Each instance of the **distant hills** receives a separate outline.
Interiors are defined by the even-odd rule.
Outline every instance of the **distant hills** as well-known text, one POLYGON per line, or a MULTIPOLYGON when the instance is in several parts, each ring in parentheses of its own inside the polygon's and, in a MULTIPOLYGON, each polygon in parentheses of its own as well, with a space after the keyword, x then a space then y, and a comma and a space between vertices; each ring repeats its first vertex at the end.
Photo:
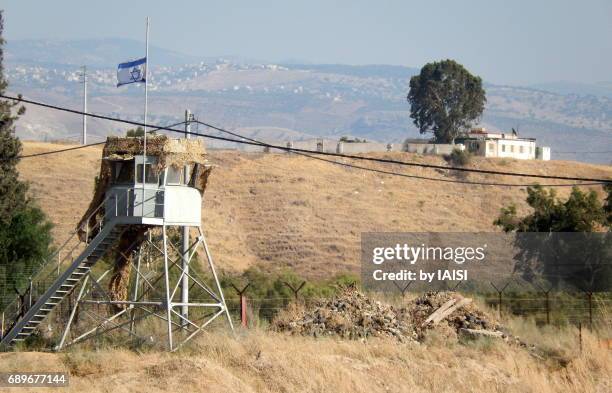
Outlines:
MULTIPOLYGON (((418 72, 418 68, 384 65, 359 66, 292 63, 278 64, 232 56, 217 58, 201 58, 161 48, 151 47, 151 59, 155 59, 150 80, 150 120, 156 124, 167 124, 181 120, 187 107, 201 119, 271 141, 307 138, 318 136, 337 138, 344 135, 357 136, 371 140, 399 143, 407 137, 420 136, 410 120, 406 98, 410 77, 418 72)), ((142 117, 142 86, 115 87, 116 63, 143 55, 142 42, 122 39, 102 39, 77 41, 47 41, 37 40, 9 42, 7 48, 7 71, 11 90, 32 98, 75 108, 81 105, 81 86, 77 72, 83 63, 89 67, 89 111, 136 120, 142 117)), ((487 128, 505 130, 516 127, 522 135, 538 138, 538 144, 551 146, 554 159, 575 159, 609 164, 611 155, 584 153, 591 151, 612 151, 612 82, 594 85, 560 82, 523 87, 486 84, 488 103, 481 124, 487 128)), ((28 113, 19 121, 18 132, 24 138, 44 140, 77 138, 81 129, 79 116, 28 107, 28 113)), ((90 120, 89 129, 93 139, 124 132, 122 124, 90 120)))
MULTIPOLYGON (((26 40, 8 41, 6 49, 7 54, 6 58, 7 62, 17 64, 35 64, 51 66, 77 66, 86 65, 90 67, 109 67, 109 62, 119 62, 145 56, 144 44, 140 41, 120 38, 107 38, 105 39, 70 40, 26 40)), ((184 64, 199 61, 198 58, 151 45, 149 50, 151 59, 155 59, 156 63, 170 66, 184 64)))
POLYGON ((566 95, 588 95, 601 96, 609 98, 612 98, 612 81, 604 81, 597 83, 581 83, 565 81, 559 81, 557 82, 552 82, 536 84, 529 86, 533 88, 566 95))

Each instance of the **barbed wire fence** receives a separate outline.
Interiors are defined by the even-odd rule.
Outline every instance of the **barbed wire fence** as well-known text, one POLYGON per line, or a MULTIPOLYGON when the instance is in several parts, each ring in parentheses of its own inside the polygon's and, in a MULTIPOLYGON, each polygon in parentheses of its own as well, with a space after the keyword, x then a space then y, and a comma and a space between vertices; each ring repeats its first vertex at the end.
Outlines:
MULTIPOLYGON (((491 292, 470 293, 462 290, 460 285, 454 285, 449 290, 458 292, 471 297, 484 306, 487 312, 501 321, 508 318, 520 317, 532 320, 537 326, 573 326, 578 330, 581 338, 583 327, 595 333, 603 332, 609 335, 612 327, 612 292, 557 292, 550 289, 544 290, 536 286, 529 291, 515 292, 501 286, 492 285, 491 292)), ((276 315, 293 303, 308 307, 316 304, 323 298, 314 291, 305 291, 309 283, 305 280, 279 281, 279 285, 285 287, 284 296, 276 292, 270 295, 260 295, 270 288, 258 287, 258 283, 241 280, 240 286, 230 280, 225 282, 226 302, 235 325, 247 329, 269 325, 276 315)), ((392 304, 399 308, 408 306, 410 301, 422 292, 411 291, 410 285, 397 284, 393 292, 384 294, 366 291, 369 295, 376 296, 381 295, 392 304)), ((67 317, 76 301, 76 294, 72 292, 53 317, 53 323, 60 325, 67 317)), ((4 306, 15 299, 15 291, 8 288, 0 288, 0 301, 4 306)), ((28 293, 40 291, 25 284, 23 290, 19 292, 25 309, 32 300, 28 293)), ((3 312, 0 316, 0 321, 3 333, 10 322, 6 320, 3 312)), ((600 337, 608 340, 612 337, 600 337)), ((311 282, 315 287, 318 282, 311 282)))

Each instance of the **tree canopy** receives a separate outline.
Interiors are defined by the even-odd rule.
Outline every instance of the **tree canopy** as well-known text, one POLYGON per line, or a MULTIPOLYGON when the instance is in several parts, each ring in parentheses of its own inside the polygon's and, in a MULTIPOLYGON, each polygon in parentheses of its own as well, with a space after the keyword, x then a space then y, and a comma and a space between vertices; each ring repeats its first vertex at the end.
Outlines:
MULTIPOLYGON (((0 100, 0 297, 0 304, 9 295, 14 295, 14 291, 24 286, 25 281, 42 259, 48 255, 51 242, 50 230, 51 226, 44 214, 27 194, 28 188, 27 183, 20 181, 17 166, 22 148, 20 140, 15 136, 15 123, 19 115, 24 113, 23 107, 17 107, 15 103, 5 100, 0 100)), ((8 86, 3 67, 4 41, 2 37, 4 23, 2 10, 0 13, 0 93, 4 94, 8 86)))
POLYGON ((516 206, 512 205, 502 209, 500 216, 493 222, 507 232, 517 232, 514 243, 517 249, 515 270, 531 282, 537 280, 555 287, 568 287, 588 292, 605 291, 612 289, 612 266, 609 262, 612 257, 612 222, 609 217, 612 206, 612 185, 605 186, 607 196, 602 204, 595 191, 584 192, 575 186, 566 200, 559 199, 553 189, 547 190, 539 186, 529 187, 526 201, 533 211, 524 217, 518 217, 516 206))
POLYGON ((411 106, 411 118, 422 134, 433 131, 435 143, 452 143, 460 133, 466 131, 482 114, 486 100, 481 78, 471 74, 461 65, 453 60, 445 60, 438 62, 428 63, 421 70, 420 74, 412 77, 410 81, 410 88, 407 99, 411 106))
POLYGON ((527 189, 528 195, 526 199, 529 206, 533 209, 532 213, 522 218, 518 218, 516 206, 512 205, 502 209, 499 217, 495 220, 494 224, 501 227, 505 232, 590 232, 606 230, 610 230, 609 212, 612 205, 612 186, 606 186, 607 198, 605 204, 601 204, 595 191, 584 192, 577 187, 573 187, 572 191, 566 201, 559 200, 554 189, 548 190, 540 186, 534 186, 527 189))

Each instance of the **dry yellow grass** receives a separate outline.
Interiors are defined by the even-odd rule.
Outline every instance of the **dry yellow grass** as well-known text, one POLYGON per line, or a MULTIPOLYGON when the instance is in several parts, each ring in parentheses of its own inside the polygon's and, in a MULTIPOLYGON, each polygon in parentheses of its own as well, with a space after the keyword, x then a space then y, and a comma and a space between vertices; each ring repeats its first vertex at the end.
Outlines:
MULTIPOLYGON (((219 332, 206 333, 179 353, 145 352, 141 354, 121 349, 93 350, 83 347, 59 354, 19 352, 0 354, 0 371, 66 371, 71 373, 70 391, 109 392, 214 391, 239 392, 357 392, 612 392, 612 352, 598 345, 598 338, 584 332, 584 352, 579 354, 576 331, 572 328, 541 330, 523 321, 507 321, 515 333, 561 357, 564 361, 535 359, 524 350, 493 342, 478 342, 468 345, 451 344, 433 339, 425 345, 401 344, 393 340, 347 341, 286 336, 257 330, 242 333, 235 339, 219 332)), ((299 274, 314 277, 358 269, 360 232, 372 231, 497 231, 492 222, 502 206, 515 202, 524 213, 525 188, 468 186, 400 178, 348 169, 293 155, 211 152, 211 160, 219 166, 211 177, 203 208, 203 224, 218 265, 223 269, 239 271, 258 263, 271 268, 290 267, 299 274)), ((23 160, 19 167, 22 178, 31 182, 33 195, 55 224, 54 234, 59 244, 76 224, 91 198, 101 150, 96 147, 67 153, 23 160)), ((612 177, 612 168, 572 162, 547 162, 473 159, 472 167, 522 172, 598 177, 612 177)), ((399 159, 442 164, 442 158, 396 153, 383 155, 399 159)), ((25 142, 25 154, 65 148, 65 145, 25 142)), ((449 174, 431 170, 390 168, 405 173, 449 178, 449 174)), ((468 179, 521 183, 525 179, 470 175, 468 179)))
MULTIPOLYGON (((595 338, 586 333, 583 354, 575 348, 566 359, 566 365, 537 360, 522 349, 512 348, 502 343, 483 342, 467 345, 429 345, 401 344, 393 340, 371 340, 364 342, 287 336, 257 331, 243 332, 235 339, 221 333, 206 333, 188 348, 178 353, 145 352, 141 354, 119 349, 88 350, 76 349, 63 354, 18 352, 0 354, 0 368, 4 371, 65 371, 71 374, 69 391, 108 392, 186 392, 190 391, 231 392, 519 392, 609 392, 612 387, 609 378, 612 373, 612 351, 598 347, 595 338)), ((44 391, 38 388, 31 391, 44 391)))
MULTIPOLYGON (((217 263, 222 269, 240 271, 254 264, 260 264, 269 268, 288 267, 307 277, 322 277, 332 273, 358 270, 360 251, 360 233, 370 231, 499 231, 492 223, 502 206, 515 202, 525 212, 525 188, 470 186, 396 177, 337 166, 295 155, 279 154, 252 154, 212 151, 210 160, 218 166, 211 176, 203 207, 203 224, 217 263)), ((93 192, 94 178, 99 167, 101 148, 92 147, 62 154, 25 159, 18 165, 22 178, 31 182, 33 194, 55 225, 54 235, 57 243, 64 240, 85 210, 93 192)), ((527 161, 475 158, 469 166, 506 171, 612 178, 612 167, 565 161, 527 161)), ((445 178, 454 178, 444 171, 379 165, 375 167, 406 173, 445 178)), ((421 156, 405 153, 391 153, 378 155, 408 161, 445 164, 441 157, 421 156)), ((63 145, 36 142, 24 142, 24 154, 67 148, 63 145)), ((497 181, 517 184, 524 183, 527 179, 470 174, 468 180, 497 181)), ((563 195, 570 191, 567 187, 558 191, 563 195)))

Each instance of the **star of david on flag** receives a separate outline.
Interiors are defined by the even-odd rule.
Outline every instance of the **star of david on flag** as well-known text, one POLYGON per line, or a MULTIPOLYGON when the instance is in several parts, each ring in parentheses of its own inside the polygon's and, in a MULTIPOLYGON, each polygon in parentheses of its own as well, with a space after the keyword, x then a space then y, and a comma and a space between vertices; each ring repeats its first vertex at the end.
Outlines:
POLYGON ((127 84, 146 81, 146 57, 132 61, 119 64, 117 70, 117 87, 127 84))

